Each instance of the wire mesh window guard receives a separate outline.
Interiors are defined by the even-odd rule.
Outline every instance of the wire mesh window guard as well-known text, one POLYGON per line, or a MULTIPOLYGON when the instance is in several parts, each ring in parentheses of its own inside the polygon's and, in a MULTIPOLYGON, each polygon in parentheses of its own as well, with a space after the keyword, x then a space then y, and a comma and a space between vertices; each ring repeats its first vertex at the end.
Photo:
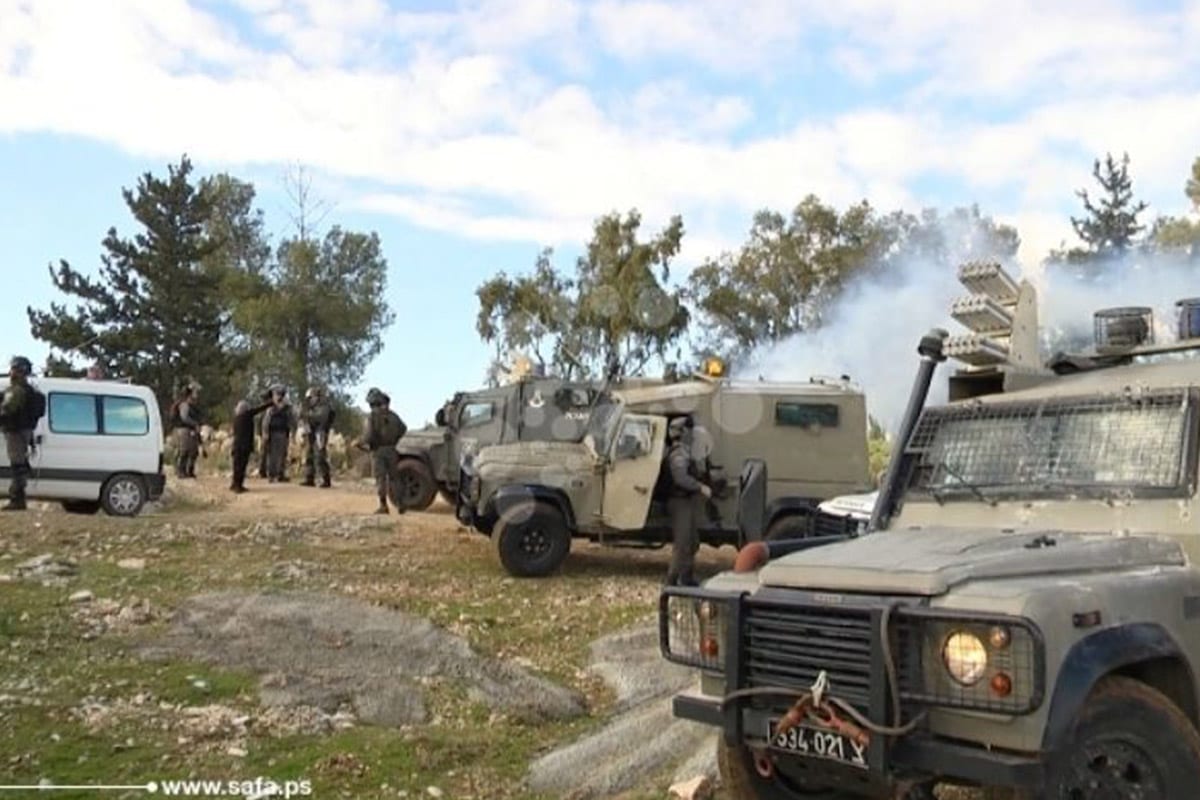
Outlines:
POLYGON ((1195 398, 1183 388, 1080 398, 1049 398, 1035 402, 968 403, 925 410, 905 451, 913 457, 914 467, 910 487, 936 496, 985 493, 989 489, 1023 494, 1066 492, 1161 491, 1178 490, 1185 484, 1189 433, 1195 398))

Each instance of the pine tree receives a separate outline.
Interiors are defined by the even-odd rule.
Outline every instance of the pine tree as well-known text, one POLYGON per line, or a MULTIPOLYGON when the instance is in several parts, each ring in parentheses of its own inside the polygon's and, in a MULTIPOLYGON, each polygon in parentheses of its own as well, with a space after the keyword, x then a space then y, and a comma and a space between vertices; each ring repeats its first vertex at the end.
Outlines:
POLYGON ((1118 163, 1111 154, 1107 154, 1103 162, 1098 159, 1094 162, 1093 175, 1103 191, 1095 202, 1085 188, 1075 193, 1081 198, 1086 215, 1080 218, 1072 217, 1071 221, 1076 234, 1085 245, 1087 253, 1102 259, 1109 259, 1121 256, 1133 247, 1144 226, 1138 220, 1138 215, 1148 207, 1144 201, 1134 202, 1131 179, 1128 172, 1129 158, 1126 153, 1118 163))

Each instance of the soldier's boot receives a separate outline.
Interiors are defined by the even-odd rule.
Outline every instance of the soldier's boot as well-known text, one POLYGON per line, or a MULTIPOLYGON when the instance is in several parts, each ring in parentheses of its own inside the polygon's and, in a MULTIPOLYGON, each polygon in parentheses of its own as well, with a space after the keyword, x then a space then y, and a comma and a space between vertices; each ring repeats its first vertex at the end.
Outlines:
POLYGON ((322 480, 320 486, 322 488, 331 488, 331 479, 329 475, 325 475, 322 480))
POLYGON ((375 514, 385 514, 383 515, 389 514, 389 510, 386 504, 378 506, 374 513, 375 514))
POLYGON ((24 497, 12 497, 5 505, 0 508, 3 511, 22 511, 27 510, 26 502, 24 497))
POLYGON ((14 479, 10 487, 9 500, 0 510, 7 511, 22 511, 26 510, 25 480, 20 465, 13 470, 18 474, 14 474, 14 479))
POLYGON ((316 485, 315 480, 312 476, 306 476, 300 485, 308 487, 313 487, 316 485))

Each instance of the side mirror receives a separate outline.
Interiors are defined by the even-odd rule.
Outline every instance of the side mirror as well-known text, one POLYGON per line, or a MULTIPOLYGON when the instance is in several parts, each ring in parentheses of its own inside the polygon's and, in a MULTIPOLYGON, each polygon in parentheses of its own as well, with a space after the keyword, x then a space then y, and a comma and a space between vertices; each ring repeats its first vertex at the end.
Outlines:
POLYGON ((439 427, 446 427, 447 425, 446 413, 444 408, 439 408, 435 415, 435 424, 439 427))
POLYGON ((752 458, 745 461, 740 475, 737 514, 737 519, 740 538, 743 543, 762 540, 765 532, 767 493, 767 466, 765 460, 752 458))

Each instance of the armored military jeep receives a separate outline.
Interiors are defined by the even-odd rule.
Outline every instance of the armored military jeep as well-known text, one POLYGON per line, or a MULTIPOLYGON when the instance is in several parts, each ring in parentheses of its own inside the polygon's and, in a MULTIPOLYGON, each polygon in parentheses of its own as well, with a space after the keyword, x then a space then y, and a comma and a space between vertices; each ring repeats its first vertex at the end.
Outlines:
POLYGON ((697 589, 665 588, 659 606, 661 645, 667 659, 699 668, 699 686, 674 698, 674 713, 721 729, 718 759, 723 780, 734 798, 929 797, 933 782, 1009 788, 1021 797, 1186 799, 1200 794, 1200 705, 1197 680, 1200 657, 1200 530, 1197 526, 1197 437, 1200 430, 1200 362, 1177 356, 1200 349, 1200 302, 1184 301, 1178 341, 1154 344, 1147 309, 1111 309, 1097 315, 1095 352, 1053 359, 1045 369, 1016 369, 1000 333, 1012 320, 1016 294, 1030 292, 994 266, 967 265, 968 276, 990 275, 993 321, 956 313, 977 332, 949 339, 939 330, 921 340, 918 380, 866 533, 812 548, 802 541, 750 544, 739 553, 737 566, 697 589), (948 405, 924 407, 934 370, 950 354, 967 365, 953 377, 948 405))
POLYGON ((704 466, 717 489, 700 526, 701 541, 715 545, 742 543, 736 517, 737 497, 723 476, 727 469, 737 469, 751 456, 762 455, 773 470, 766 496, 768 523, 761 535, 771 539, 787 539, 812 533, 815 505, 825 498, 869 488, 866 409, 862 392, 845 379, 820 379, 805 383, 740 382, 698 375, 694 380, 619 389, 593 409, 586 434, 580 442, 536 441, 483 448, 463 463, 457 510, 460 520, 491 538, 503 567, 516 576, 542 576, 556 570, 568 554, 572 537, 603 543, 661 547, 670 540, 664 483, 661 479, 667 423, 681 414, 694 420, 694 460, 704 466))
POLYGON ((485 446, 501 443, 535 441, 579 442, 585 433, 591 409, 607 389, 600 381, 570 381, 558 378, 527 375, 497 387, 457 393, 437 411, 434 425, 408 432, 397 444, 402 498, 407 508, 420 510, 428 507, 438 492, 452 505, 455 501, 461 457, 485 446))

